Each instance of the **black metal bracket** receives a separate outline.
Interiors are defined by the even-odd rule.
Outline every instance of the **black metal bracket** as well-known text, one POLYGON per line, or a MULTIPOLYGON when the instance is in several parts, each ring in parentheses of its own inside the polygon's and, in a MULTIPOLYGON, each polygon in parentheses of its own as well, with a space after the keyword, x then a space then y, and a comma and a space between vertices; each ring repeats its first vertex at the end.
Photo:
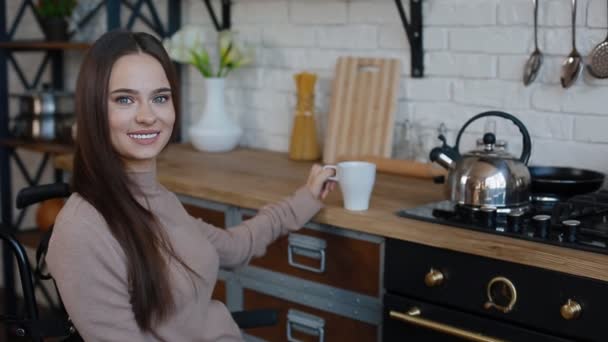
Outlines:
POLYGON ((217 31, 228 30, 231 28, 231 10, 232 0, 221 0, 221 5, 222 23, 218 22, 218 20, 210 0, 203 0, 206 6, 208 12, 210 16, 217 31))
POLYGON ((424 74, 424 60, 423 39, 422 0, 410 0, 410 21, 408 22, 401 0, 395 0, 399 13, 402 22, 410 45, 411 61, 411 75, 415 78, 422 78, 424 74))

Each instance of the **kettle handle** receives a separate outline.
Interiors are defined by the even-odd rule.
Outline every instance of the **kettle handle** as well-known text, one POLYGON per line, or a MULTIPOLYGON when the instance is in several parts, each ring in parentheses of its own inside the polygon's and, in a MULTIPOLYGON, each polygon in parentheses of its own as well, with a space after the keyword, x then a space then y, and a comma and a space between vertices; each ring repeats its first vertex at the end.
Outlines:
POLYGON ((523 148, 522 153, 519 159, 521 162, 527 165, 531 154, 531 139, 528 131, 523 123, 513 115, 504 112, 498 111, 488 111, 476 115, 467 121, 460 130, 457 136, 456 141, 454 148, 459 154, 459 145, 461 137, 465 130, 472 122, 477 120, 483 117, 494 116, 501 117, 509 120, 513 122, 519 129, 523 137, 523 148))

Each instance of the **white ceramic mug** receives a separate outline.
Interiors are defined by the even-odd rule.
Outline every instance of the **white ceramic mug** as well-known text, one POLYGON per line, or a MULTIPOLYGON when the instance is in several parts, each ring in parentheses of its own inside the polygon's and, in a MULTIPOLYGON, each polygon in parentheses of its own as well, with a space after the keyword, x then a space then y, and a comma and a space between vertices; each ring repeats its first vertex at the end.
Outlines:
POLYGON ((338 182, 343 196, 344 205, 345 209, 353 211, 362 211, 368 209, 371 195, 375 181, 376 169, 376 165, 372 163, 360 161, 347 161, 341 162, 336 165, 325 165, 323 169, 334 169, 337 175, 328 179, 338 182))

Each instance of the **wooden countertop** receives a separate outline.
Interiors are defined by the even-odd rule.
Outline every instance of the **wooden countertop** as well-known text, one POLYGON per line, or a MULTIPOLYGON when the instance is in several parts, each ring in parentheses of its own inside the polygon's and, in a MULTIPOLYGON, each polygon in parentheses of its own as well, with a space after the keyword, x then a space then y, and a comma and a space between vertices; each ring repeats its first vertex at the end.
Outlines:
MULTIPOLYGON (((608 255, 586 252, 441 225, 398 217, 394 213, 400 209, 417 206, 442 199, 442 187, 428 181, 383 174, 378 174, 369 210, 364 212, 350 212, 342 208, 341 194, 338 188, 325 201, 326 206, 313 218, 315 222, 346 228, 351 230, 463 252, 608 281, 608 255)), ((285 197, 304 184, 312 163, 290 161, 285 153, 245 149, 240 149, 227 153, 205 153, 194 150, 190 145, 171 145, 161 155, 158 162, 158 177, 160 182, 170 190, 176 193, 250 209, 256 209, 285 197)), ((56 167, 71 171, 71 156, 66 155, 55 158, 56 167)))

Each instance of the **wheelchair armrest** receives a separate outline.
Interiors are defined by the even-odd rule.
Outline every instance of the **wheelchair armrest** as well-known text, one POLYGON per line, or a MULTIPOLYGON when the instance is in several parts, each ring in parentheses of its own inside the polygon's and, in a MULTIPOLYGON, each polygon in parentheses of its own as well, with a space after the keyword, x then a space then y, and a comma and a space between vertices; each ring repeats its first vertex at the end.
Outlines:
POLYGON ((272 326, 277 324, 278 320, 278 312, 273 309, 261 309, 257 310, 250 310, 244 311, 232 312, 232 316, 239 328, 244 329, 272 326))
POLYGON ((18 209, 22 209, 32 204, 40 202, 48 199, 55 198, 59 198, 68 197, 70 194, 70 189, 68 184, 64 183, 53 183, 55 184, 50 184, 33 186, 20 190, 17 196, 16 201, 16 205, 18 209))

